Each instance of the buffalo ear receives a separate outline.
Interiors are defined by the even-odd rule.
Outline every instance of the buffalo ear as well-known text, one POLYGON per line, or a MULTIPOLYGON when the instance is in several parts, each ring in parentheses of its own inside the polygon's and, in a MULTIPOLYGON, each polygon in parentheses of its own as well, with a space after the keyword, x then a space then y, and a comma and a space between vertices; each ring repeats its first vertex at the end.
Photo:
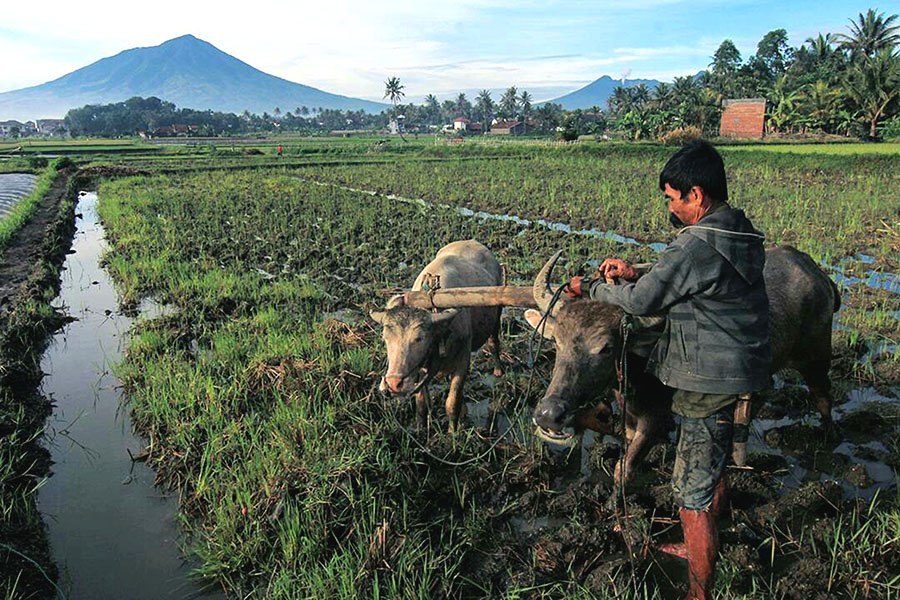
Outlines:
MULTIPOLYGON (((548 316, 544 323, 540 328, 540 333, 547 339, 553 339, 555 334, 556 323, 554 318, 548 316)), ((526 320, 532 328, 537 329, 543 317, 542 313, 533 309, 529 309, 525 311, 524 316, 526 320)))
POLYGON ((383 324, 386 314, 384 311, 371 311, 369 314, 371 318, 379 324, 383 324))
POLYGON ((387 309, 391 309, 399 307, 404 306, 406 302, 403 294, 398 294, 392 297, 391 297, 386 306, 387 309))
POLYGON ((451 308, 442 311, 431 315, 432 324, 437 325, 448 325, 452 320, 459 313, 459 309, 451 308))

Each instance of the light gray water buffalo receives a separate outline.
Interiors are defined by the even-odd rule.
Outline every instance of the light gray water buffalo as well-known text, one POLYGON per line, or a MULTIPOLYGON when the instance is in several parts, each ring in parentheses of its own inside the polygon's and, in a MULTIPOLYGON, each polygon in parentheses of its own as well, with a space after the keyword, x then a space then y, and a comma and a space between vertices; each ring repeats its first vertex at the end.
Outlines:
MULTIPOLYGON (((789 246, 767 249, 764 275, 770 307, 770 336, 773 352, 773 372, 792 367, 801 373, 820 412, 827 432, 832 428, 829 370, 832 354, 831 339, 833 314, 841 306, 838 288, 809 256, 789 246)), ((546 393, 534 412, 535 423, 548 433, 560 432, 575 422, 577 409, 594 399, 597 393, 615 381, 614 359, 621 350, 621 323, 624 313, 619 307, 594 300, 581 299, 558 303, 544 326, 543 335, 555 341, 556 355, 552 378, 546 393)), ((668 431, 671 423, 672 390, 644 371, 649 353, 645 351, 627 354, 629 387, 633 390, 626 405, 626 436, 629 442, 623 465, 616 469, 616 483, 624 483, 632 469, 642 460, 657 438, 668 431)), ((534 300, 545 313, 552 297, 549 286, 550 273, 560 254, 556 254, 541 270, 534 283, 534 300)), ((603 430, 597 417, 610 418, 609 406, 601 403, 594 415, 581 419, 603 430)), ((530 309, 524 316, 534 328, 540 322, 541 313, 530 309)), ((635 350, 631 342, 642 343, 641 334, 637 332, 629 336, 626 350, 635 350)))
MULTIPOLYGON (((385 395, 415 394, 418 427, 421 431, 427 426, 428 410, 425 387, 431 378, 450 375, 450 388, 445 406, 452 432, 457 427, 463 402, 463 391, 469 369, 471 352, 478 350, 489 338, 495 364, 494 375, 501 376, 499 332, 501 307, 481 307, 450 309, 437 312, 406 306, 402 296, 395 296, 387 303, 387 310, 370 312, 372 319, 383 325, 383 338, 386 346, 388 362, 387 373, 382 377, 379 389, 385 395)), ((416 278, 412 290, 429 290, 439 283, 440 289, 464 287, 503 285, 502 268, 488 249, 476 240, 455 241, 440 249, 435 257, 416 278)))

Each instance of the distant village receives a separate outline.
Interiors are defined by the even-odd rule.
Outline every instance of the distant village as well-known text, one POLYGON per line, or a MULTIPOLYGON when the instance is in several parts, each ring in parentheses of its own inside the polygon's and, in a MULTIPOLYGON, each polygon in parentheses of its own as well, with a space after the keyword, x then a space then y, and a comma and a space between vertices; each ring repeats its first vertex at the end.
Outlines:
POLYGON ((64 136, 68 134, 64 119, 38 119, 33 121, 27 121, 24 123, 14 120, 0 121, 0 137, 8 137, 53 136, 64 136))

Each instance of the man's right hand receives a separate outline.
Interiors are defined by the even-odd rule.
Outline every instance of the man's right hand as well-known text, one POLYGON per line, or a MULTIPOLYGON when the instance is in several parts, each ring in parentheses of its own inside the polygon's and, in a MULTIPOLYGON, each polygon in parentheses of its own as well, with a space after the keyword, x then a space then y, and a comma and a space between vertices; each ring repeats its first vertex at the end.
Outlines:
POLYGON ((638 279, 638 272, 628 263, 620 259, 609 258, 604 260, 597 271, 608 281, 617 278, 633 281, 638 279))

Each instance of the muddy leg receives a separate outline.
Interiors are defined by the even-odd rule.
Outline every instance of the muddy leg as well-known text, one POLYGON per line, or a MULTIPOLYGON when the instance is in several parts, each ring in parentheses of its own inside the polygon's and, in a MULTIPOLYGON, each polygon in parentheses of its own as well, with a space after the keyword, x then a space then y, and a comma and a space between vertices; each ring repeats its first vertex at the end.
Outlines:
POLYGON ((498 311, 498 316, 495 328, 489 339, 494 364, 493 375, 496 377, 501 377, 503 373, 502 365, 500 357, 500 353, 501 349, 500 344, 500 320, 499 309, 498 311))
MULTIPOLYGON (((445 406, 449 421, 449 433, 454 433, 458 428, 458 424, 464 405, 464 398, 463 391, 468 372, 468 361, 462 367, 457 369, 453 374, 450 381, 450 387, 445 406)), ((468 353, 466 353, 466 362, 468 359, 468 353)))
POLYGON ((419 434, 427 433, 430 408, 430 404, 428 396, 426 392, 423 390, 416 394, 415 399, 417 423, 417 430, 419 434))
POLYGON ((831 437, 836 435, 831 414, 832 403, 831 390, 831 383, 827 373, 830 366, 830 361, 821 361, 815 363, 801 373, 809 388, 810 396, 815 402, 817 408, 821 415, 826 436, 831 437))
POLYGON ((642 462, 653 445, 655 434, 654 430, 648 428, 643 424, 638 424, 637 428, 628 426, 628 419, 626 419, 626 438, 628 442, 627 449, 622 459, 617 463, 614 473, 614 480, 613 493, 607 506, 612 509, 616 509, 623 493, 624 488, 634 468, 642 462))

